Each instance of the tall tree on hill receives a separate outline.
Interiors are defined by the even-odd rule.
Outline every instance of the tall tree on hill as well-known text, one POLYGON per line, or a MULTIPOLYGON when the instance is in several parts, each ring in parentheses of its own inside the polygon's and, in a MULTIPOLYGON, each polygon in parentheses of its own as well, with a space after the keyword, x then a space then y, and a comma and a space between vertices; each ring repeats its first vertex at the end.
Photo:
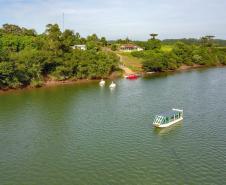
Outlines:
POLYGON ((151 38, 146 42, 145 47, 146 50, 160 49, 161 47, 161 41, 158 39, 155 38, 159 35, 155 33, 153 33, 149 35, 153 38, 151 38))
POLYGON ((208 36, 201 37, 200 42, 201 40, 201 44, 204 46, 211 47, 213 46, 213 38, 216 36, 210 35, 206 35, 208 36))
POLYGON ((150 35, 152 38, 151 39, 155 40, 158 35, 159 34, 153 33, 150 34, 150 35))

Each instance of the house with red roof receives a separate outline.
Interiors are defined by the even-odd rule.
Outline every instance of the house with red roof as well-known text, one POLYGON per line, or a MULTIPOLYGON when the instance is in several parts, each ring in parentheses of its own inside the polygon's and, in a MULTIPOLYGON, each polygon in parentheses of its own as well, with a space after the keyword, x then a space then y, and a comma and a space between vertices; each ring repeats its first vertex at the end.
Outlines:
POLYGON ((143 51, 143 48, 140 47, 136 45, 132 44, 123 44, 125 45, 121 45, 120 50, 121 51, 126 52, 139 51, 143 51))

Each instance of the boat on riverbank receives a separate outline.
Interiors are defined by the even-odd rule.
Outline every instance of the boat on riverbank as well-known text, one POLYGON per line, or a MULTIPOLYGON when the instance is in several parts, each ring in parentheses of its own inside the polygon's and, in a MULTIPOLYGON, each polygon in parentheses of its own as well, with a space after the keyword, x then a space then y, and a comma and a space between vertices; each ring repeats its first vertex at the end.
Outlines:
POLYGON ((131 74, 124 77, 127 79, 133 80, 138 78, 140 76, 136 74, 131 74))
POLYGON ((183 120, 183 110, 177 109, 172 109, 171 111, 163 113, 161 113, 155 116, 155 118, 153 124, 155 127, 164 128, 172 125, 183 120))

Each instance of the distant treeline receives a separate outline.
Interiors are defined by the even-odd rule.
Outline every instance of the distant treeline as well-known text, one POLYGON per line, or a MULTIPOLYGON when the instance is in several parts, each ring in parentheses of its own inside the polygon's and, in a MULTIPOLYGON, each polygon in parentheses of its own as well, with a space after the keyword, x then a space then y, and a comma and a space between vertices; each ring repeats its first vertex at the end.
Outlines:
POLYGON ((8 24, 4 24, 0 30, 0 89, 9 88, 16 88, 29 85, 34 86, 41 86, 45 80, 85 79, 90 78, 88 79, 107 77, 114 71, 118 69, 119 58, 112 52, 103 51, 102 48, 108 44, 104 37, 98 38, 96 34, 91 35, 86 38, 82 38, 79 33, 75 33, 71 30, 66 29, 66 30, 62 32, 57 24, 48 24, 44 33, 39 34, 33 29, 22 28, 16 25, 8 24), (85 50, 75 49, 73 45, 85 44, 87 49, 85 50))
MULTIPOLYGON (((184 38, 180 39, 168 39, 160 40, 163 46, 164 44, 167 45, 172 45, 177 43, 178 42, 182 42, 186 44, 190 44, 199 45, 202 43, 202 38, 199 39, 195 38, 184 38)), ((131 40, 128 38, 124 38, 126 39, 111 40, 107 42, 110 44, 123 44, 134 43, 142 46, 143 45, 148 41, 131 40)), ((220 46, 225 47, 226 45, 226 40, 220 39, 212 39, 213 42, 215 46, 219 46, 220 48, 220 46)))
MULTIPOLYGON (((162 44, 167 44, 171 45, 176 43, 178 42, 182 42, 188 44, 192 44, 199 45, 200 43, 200 39, 190 38, 188 39, 185 38, 181 39, 166 39, 162 40, 162 44)), ((216 46, 226 46, 226 40, 220 39, 213 39, 213 44, 214 42, 216 46)))

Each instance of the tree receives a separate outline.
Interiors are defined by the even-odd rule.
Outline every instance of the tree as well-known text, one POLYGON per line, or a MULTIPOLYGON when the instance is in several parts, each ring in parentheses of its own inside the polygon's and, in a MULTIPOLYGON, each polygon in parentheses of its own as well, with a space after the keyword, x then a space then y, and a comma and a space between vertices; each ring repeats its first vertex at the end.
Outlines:
POLYGON ((117 45, 116 44, 112 44, 111 46, 111 50, 114 51, 118 50, 117 49, 117 45))
POLYGON ((107 46, 108 43, 105 37, 101 37, 100 41, 102 46, 107 46))
POLYGON ((21 35, 22 34, 22 30, 19 26, 11 24, 4 24, 2 28, 4 32, 4 33, 9 34, 21 35))
POLYGON ((150 71, 161 72, 165 70, 166 68, 164 62, 165 64, 165 59, 163 54, 161 53, 159 53, 151 52, 146 60, 143 61, 143 69, 146 71, 150 71))
POLYGON ((150 35, 152 38, 151 39, 155 40, 158 35, 159 34, 153 33, 150 34, 150 35))
POLYGON ((208 35, 207 36, 201 37, 200 41, 204 47, 212 47, 213 45, 213 38, 216 36, 208 35))
POLYGON ((16 25, 12 24, 4 24, 2 28, 2 32, 6 34, 21 35, 32 36, 36 36, 37 34, 35 30, 33 29, 29 29, 22 27, 22 28, 16 25))
POLYGON ((58 25, 56 24, 49 24, 46 26, 46 30, 45 32, 47 41, 45 43, 47 51, 48 50, 50 50, 56 54, 54 55, 60 55, 62 54, 62 50, 60 49, 62 49, 61 36, 62 34, 58 25))
POLYGON ((192 46, 186 44, 182 42, 177 42, 174 47, 172 51, 177 57, 178 59, 178 63, 181 64, 183 63, 188 65, 192 65, 192 50, 193 50, 192 46))
POLYGON ((84 44, 82 41, 82 39, 79 33, 77 32, 76 31, 75 38, 75 44, 84 44))
POLYGON ((161 41, 155 38, 155 37, 159 35, 157 34, 153 33, 149 35, 153 37, 151 38, 146 42, 143 44, 145 49, 148 50, 160 49, 161 47, 161 41))
POLYGON ((156 39, 154 40, 155 39, 149 39, 146 43, 145 45, 145 49, 148 50, 153 50, 157 49, 157 50, 161 48, 161 41, 156 39))
POLYGON ((99 47, 107 44, 106 40, 103 36, 100 40, 96 34, 91 35, 87 39, 81 38, 79 33, 74 34, 74 31, 66 29, 62 34, 57 24, 48 24, 44 33, 39 35, 33 30, 22 28, 16 25, 10 25, 6 24, 0 31, 0 88, 13 88, 30 85, 33 86, 42 86, 43 80, 48 78, 58 80, 88 78, 99 78, 108 76, 112 71, 116 70, 119 60, 115 54, 101 51, 99 47), (86 44, 88 49, 85 51, 71 49, 74 44, 86 44))
POLYGON ((91 34, 93 35, 89 35, 87 38, 87 42, 88 42, 92 41, 97 43, 98 41, 99 43, 99 39, 97 35, 95 34, 91 34))
POLYGON ((10 87, 11 88, 15 88, 19 86, 20 86, 20 84, 16 76, 15 75, 14 64, 10 62, 0 62, 0 88, 5 88, 6 86, 6 88, 10 87))
POLYGON ((63 47, 63 51, 68 52, 72 47, 73 46, 75 45, 76 39, 76 38, 73 31, 71 30, 66 29, 62 34, 61 38, 63 47))

